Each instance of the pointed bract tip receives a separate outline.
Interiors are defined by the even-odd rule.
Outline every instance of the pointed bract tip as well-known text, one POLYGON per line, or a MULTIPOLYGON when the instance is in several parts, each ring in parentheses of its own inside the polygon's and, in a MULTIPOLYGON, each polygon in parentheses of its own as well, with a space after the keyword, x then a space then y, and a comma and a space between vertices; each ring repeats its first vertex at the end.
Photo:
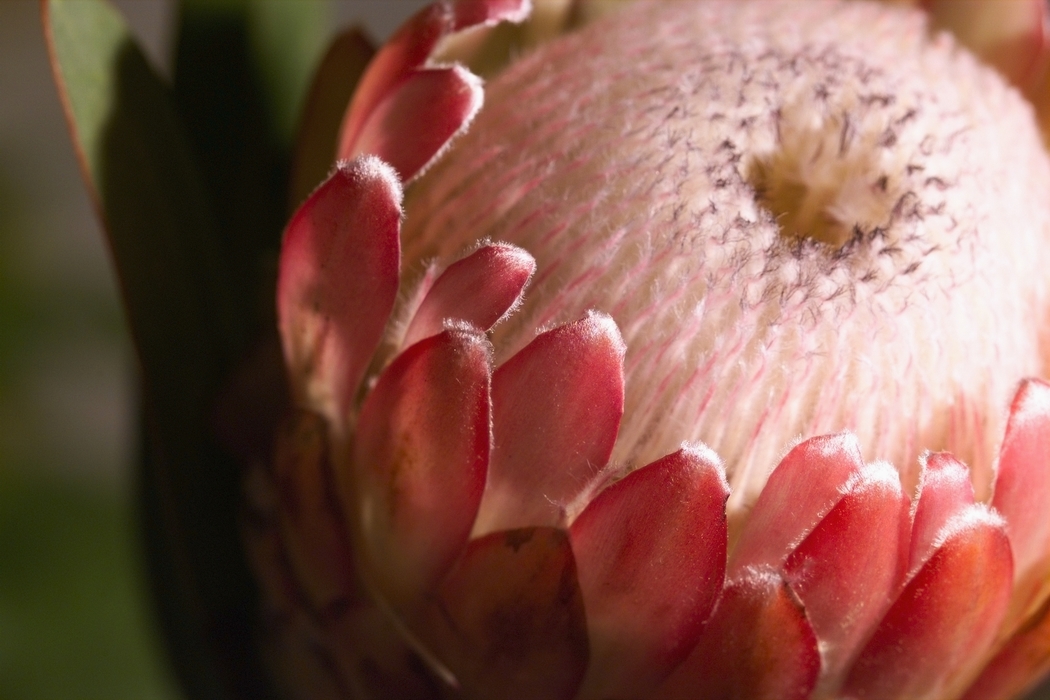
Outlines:
POLYGON ((725 464, 717 452, 704 443, 700 442, 687 442, 682 442, 678 450, 691 458, 690 463, 696 469, 710 468, 719 476, 722 485, 728 496, 729 486, 726 475, 725 464))
POLYGON ((618 326, 613 318, 605 312, 594 310, 589 310, 584 318, 577 322, 581 328, 587 331, 582 335, 586 340, 597 343, 602 342, 606 343, 622 359, 626 353, 626 345, 623 339, 618 326))
POLYGON ((348 159, 343 159, 336 162, 332 175, 338 175, 354 182, 369 182, 381 185, 389 192, 392 200, 396 201, 398 208, 402 209, 404 195, 402 182, 395 169, 381 158, 370 154, 364 154, 348 159))

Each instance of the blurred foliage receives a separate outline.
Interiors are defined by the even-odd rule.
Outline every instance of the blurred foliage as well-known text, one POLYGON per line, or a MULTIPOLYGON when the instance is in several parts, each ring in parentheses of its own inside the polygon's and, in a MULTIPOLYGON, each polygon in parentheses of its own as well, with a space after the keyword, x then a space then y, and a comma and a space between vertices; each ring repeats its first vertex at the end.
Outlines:
MULTIPOLYGON (((215 411, 228 379, 260 344, 272 343, 274 262, 284 220, 293 123, 308 79, 329 32, 328 3, 316 1, 291 4, 260 0, 182 3, 178 17, 173 77, 170 86, 152 70, 125 21, 103 0, 50 0, 44 4, 45 28, 58 85, 91 196, 99 208, 115 263, 142 372, 145 438, 139 474, 142 521, 152 585, 175 669, 188 695, 199 698, 262 698, 269 692, 254 646, 258 613, 238 534, 241 466, 216 439, 215 425, 228 419, 215 411)), ((223 405, 241 411, 243 401, 223 405)))
POLYGON ((130 541, 131 518, 126 499, 115 493, 86 489, 77 484, 32 476, 32 465, 1 464, 0 469, 0 603, 0 696, 6 700, 99 699, 175 699, 177 695, 159 665, 158 644, 148 626, 136 543, 130 541))
MULTIPOLYGON (((117 466, 103 463, 113 457, 98 447, 101 436, 77 436, 78 425, 58 424, 36 395, 41 385, 54 380, 55 367, 40 358, 63 348, 74 359, 89 346, 98 346, 118 367, 127 356, 124 326, 110 288, 98 289, 75 281, 56 284, 41 278, 30 263, 26 232, 32 229, 31 194, 3 167, 11 161, 0 157, 0 700, 51 700, 55 698, 115 700, 166 700, 178 697, 162 659, 145 592, 129 494, 112 481, 117 466)), ((81 363, 73 367, 74 374, 93 371, 81 363)))

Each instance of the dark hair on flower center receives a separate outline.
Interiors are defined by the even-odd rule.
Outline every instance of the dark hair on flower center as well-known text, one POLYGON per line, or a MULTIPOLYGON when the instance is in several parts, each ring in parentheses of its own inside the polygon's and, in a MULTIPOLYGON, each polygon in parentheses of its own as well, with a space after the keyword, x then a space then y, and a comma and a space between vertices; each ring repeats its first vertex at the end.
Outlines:
MULTIPOLYGON (((869 284, 880 290, 901 283, 915 286, 924 277, 923 264, 932 255, 956 253, 976 231, 973 219, 946 206, 959 172, 944 173, 944 161, 958 144, 958 132, 935 135, 922 134, 926 96, 916 92, 899 96, 887 91, 884 73, 855 56, 847 56, 826 47, 818 51, 806 51, 789 59, 794 68, 826 77, 769 112, 775 142, 771 150, 754 149, 738 155, 740 175, 753 190, 754 200, 779 232, 779 239, 764 253, 773 261, 788 256, 798 260, 809 259, 821 267, 814 274, 846 268, 848 284, 869 284), (935 228, 952 230, 952 235, 929 237, 926 217, 959 216, 955 225, 935 228)), ((766 65, 788 63, 788 57, 769 52, 744 69, 763 75, 766 65)), ((732 151, 734 144, 727 140, 722 146, 732 151)), ((956 198, 955 207, 967 203, 956 198)))

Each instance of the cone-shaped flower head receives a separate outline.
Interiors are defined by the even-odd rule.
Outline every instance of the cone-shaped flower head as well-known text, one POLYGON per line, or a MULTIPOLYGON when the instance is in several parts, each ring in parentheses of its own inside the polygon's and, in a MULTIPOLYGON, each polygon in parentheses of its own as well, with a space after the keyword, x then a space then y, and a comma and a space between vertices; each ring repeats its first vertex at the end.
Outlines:
POLYGON ((403 239, 406 260, 451 255, 482 236, 516 243, 536 257, 539 270, 520 311, 494 334, 497 359, 526 345, 537 327, 572 319, 592 307, 611 313, 626 341, 626 412, 612 460, 643 465, 685 439, 706 441, 725 459, 736 504, 751 501, 792 438, 847 429, 857 434, 869 458, 888 459, 914 487, 921 450, 950 449, 973 468, 979 494, 987 495, 1007 403, 1020 376, 1043 374, 1048 282, 1044 262, 1050 254, 1050 211, 1039 203, 1050 189, 1050 173, 1027 103, 944 34, 930 39, 921 13, 900 14, 869 3, 645 3, 520 60, 486 88, 486 108, 452 151, 410 191, 403 239))
POLYGON ((278 318, 296 409, 287 417, 271 464, 250 474, 247 540, 263 586, 275 669, 293 696, 314 698, 992 698, 1018 693, 1050 664, 1050 520, 1050 386, 1044 383, 1050 303, 1050 166, 1033 113, 1043 44, 1044 5, 1018 0, 999 34, 971 31, 987 5, 929 3, 931 14, 854 1, 636 3, 516 59, 485 86, 463 66, 440 61, 483 46, 484 34, 459 32, 529 15, 525 0, 464 0, 422 10, 379 52, 350 103, 339 140, 340 165, 294 215, 285 233, 278 282, 278 318), (932 16, 970 42, 999 73, 927 23, 932 16))

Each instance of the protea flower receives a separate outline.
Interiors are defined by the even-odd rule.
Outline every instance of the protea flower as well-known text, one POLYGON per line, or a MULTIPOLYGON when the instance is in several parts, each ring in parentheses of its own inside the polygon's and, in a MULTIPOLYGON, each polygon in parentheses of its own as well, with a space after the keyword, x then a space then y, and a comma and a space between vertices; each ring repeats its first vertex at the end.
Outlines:
MULTIPOLYGON (((437 4, 416 16, 380 51, 359 86, 342 125, 338 167, 294 215, 285 232, 278 281, 278 322, 296 406, 279 438, 272 467, 253 476, 254 523, 247 530, 272 617, 272 653, 292 694, 303 697, 770 698, 1005 697, 1024 688, 1046 668, 1050 559, 1050 386, 1042 381, 1049 288, 1041 264, 1050 250, 1050 211, 1037 205, 1050 189, 1050 169, 1029 104, 943 32, 930 33, 924 15, 864 3, 641 3, 536 50, 502 71, 486 89, 462 67, 432 58, 439 40, 474 25, 524 18, 527 2, 437 4)), ((1020 36, 987 52, 1020 81, 1034 70, 1043 27, 1042 4, 1022 2, 1011 8, 1029 14, 1020 36)), ((980 2, 948 16, 992 11, 980 2)))
POLYGON ((417 13, 375 56, 345 111, 334 170, 294 213, 284 233, 277 278, 277 319, 291 399, 271 451, 248 468, 244 537, 263 595, 265 643, 275 678, 289 696, 307 698, 998 698, 1022 693, 1050 666, 1050 384, 1045 382, 1050 284, 1042 265, 1050 253, 1050 169, 1038 122, 1045 101, 1044 2, 932 2, 913 9, 839 0, 633 3, 543 3, 517 38, 546 39, 574 23, 582 26, 508 61, 507 35, 489 33, 499 22, 526 22, 529 0, 459 0, 417 13), (487 86, 456 59, 472 61, 491 75, 487 86))
POLYGON ((292 690, 333 695, 509 697, 993 697, 1018 692, 1045 666, 1050 482, 1050 386, 1036 379, 1017 381, 1043 373, 1047 287, 1039 266, 1050 244, 1048 214, 1033 205, 1050 187, 1050 171, 1028 103, 942 33, 930 37, 922 16, 858 3, 726 3, 638 5, 522 58, 492 81, 487 107, 444 155, 481 106, 481 84, 462 68, 428 62, 439 38, 469 25, 523 17, 525 3, 482 2, 430 8, 411 20, 372 63, 347 111, 336 172, 297 211, 285 233, 278 284, 279 323, 297 411, 286 421, 270 474, 255 474, 256 525, 247 529, 273 616, 273 652, 292 690))

